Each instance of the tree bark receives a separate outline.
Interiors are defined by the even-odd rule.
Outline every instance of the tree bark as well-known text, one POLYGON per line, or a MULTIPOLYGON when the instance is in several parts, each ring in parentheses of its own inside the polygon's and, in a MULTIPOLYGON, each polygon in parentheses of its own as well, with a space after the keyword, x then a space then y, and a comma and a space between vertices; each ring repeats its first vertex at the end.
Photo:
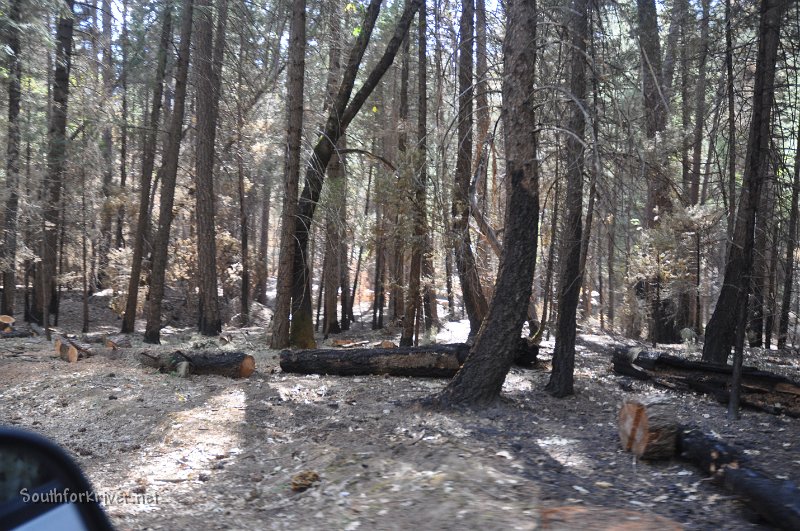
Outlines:
MULTIPOLYGON (((108 273, 109 253, 112 241, 112 221, 115 213, 112 207, 112 185, 114 170, 114 153, 112 117, 108 116, 101 135, 100 148, 103 161, 102 174, 102 187, 101 191, 103 199, 100 215, 100 231, 97 252, 98 261, 96 285, 97 289, 104 289, 108 284, 108 273)), ((110 0, 102 0, 102 73, 103 97, 106 102, 110 102, 113 96, 115 80, 114 64, 112 50, 112 17, 110 0)))
POLYGON ((494 293, 485 323, 464 365, 451 382, 434 400, 441 407, 461 404, 484 405, 494 402, 500 395, 503 383, 514 359, 531 295, 536 259, 539 211, 539 183, 537 149, 538 137, 536 129, 537 125, 530 87, 536 86, 536 27, 537 7, 535 1, 515 0, 507 3, 507 29, 503 46, 504 64, 502 120, 504 124, 508 194, 505 223, 506 231, 494 293))
POLYGON ((473 106, 473 70, 474 0, 465 0, 462 4, 458 61, 458 148, 452 198, 452 227, 456 266, 458 271, 464 305, 470 322, 470 337, 474 337, 478 332, 487 312, 487 303, 482 289, 469 231, 470 206, 469 197, 469 188, 471 177, 473 106))
POLYGON ((0 313, 13 316, 15 308, 16 286, 16 258, 18 211, 20 179, 20 149, 21 141, 19 117, 20 110, 22 69, 20 42, 22 16, 21 7, 22 0, 12 0, 9 7, 9 20, 7 24, 5 40, 9 57, 8 67, 8 121, 6 175, 5 188, 8 194, 6 202, 3 248, 0 254, 2 261, 3 292, 0 313))
POLYGON ((560 272, 558 308, 552 375, 545 389, 554 396, 561 397, 573 394, 573 388, 576 324, 576 314, 583 274, 580 267, 581 259, 583 192, 584 146, 583 140, 586 124, 586 69, 585 60, 587 41, 591 38, 588 29, 588 0, 573 0, 571 12, 572 50, 570 87, 572 112, 568 127, 572 134, 568 135, 566 143, 567 157, 567 184, 565 221, 560 253, 561 268, 560 272))
POLYGON ((179 49, 176 67, 174 101, 166 150, 159 173, 161 177, 161 190, 158 228, 153 246, 152 261, 151 284, 144 341, 148 343, 158 344, 160 340, 162 305, 164 294, 170 232, 173 216, 174 197, 182 136, 182 130, 189 64, 194 4, 194 0, 184 0, 182 14, 179 49))
POLYGON ((293 0, 291 6, 291 16, 289 42, 289 56, 287 72, 287 144, 284 171, 284 190, 280 247, 277 280, 275 310, 270 348, 276 349, 288 347, 290 338, 290 321, 295 253, 295 245, 294 238, 298 208, 297 204, 303 119, 303 105, 306 35, 306 0, 293 0))
POLYGON ((787 0, 764 0, 760 8, 759 40, 754 89, 753 105, 745 167, 732 244, 729 248, 723 284, 715 309, 707 326, 703 354, 703 361, 727 362, 732 344, 737 315, 735 309, 746 303, 749 293, 756 214, 768 158, 771 127, 771 112, 774 99, 775 68, 783 13, 787 4, 787 0))
MULTIPOLYGON (((793 174, 791 208, 788 230, 785 265, 785 272, 778 331, 778 339, 777 343, 778 349, 785 349, 787 342, 789 319, 795 264, 794 257, 797 241, 798 205, 800 197, 800 144, 796 148, 793 174)), ((800 138, 800 121, 799 119, 795 138, 800 138)))
POLYGON ((37 269, 36 292, 36 302, 33 318, 46 326, 49 320, 49 313, 53 313, 55 298, 55 285, 58 236, 61 225, 61 196, 66 162, 67 140, 66 133, 71 64, 72 60, 74 18, 73 14, 74 0, 65 0, 69 11, 58 19, 56 34, 56 56, 52 87, 52 106, 48 134, 47 169, 44 185, 42 261, 37 269))
POLYGON ((196 165, 195 180, 196 191, 197 247, 199 302, 198 329, 203 336, 214 336, 220 334, 222 326, 219 306, 217 282, 215 218, 216 214, 214 180, 215 141, 220 93, 222 58, 225 42, 225 30, 227 15, 227 0, 217 0, 218 24, 215 43, 212 7, 212 0, 198 0, 195 57, 197 104, 199 111, 196 116, 196 143, 195 161, 196 165))
POLYGON ((138 300, 138 294, 144 251, 145 239, 150 221, 150 195, 156 150, 156 146, 162 103, 162 98, 165 81, 167 59, 172 33, 172 3, 168 2, 164 8, 163 21, 158 53, 157 67, 151 104, 149 122, 144 133, 141 173, 139 208, 133 248, 133 252, 126 304, 121 330, 122 333, 132 333, 134 329, 138 300))
POLYGON ((294 242, 292 301, 291 344, 302 347, 314 345, 310 285, 309 264, 305 263, 309 238, 309 232, 324 182, 324 174, 337 142, 392 63, 408 30, 412 20, 422 0, 410 0, 405 6, 392 36, 383 53, 367 76, 361 88, 351 97, 357 74, 380 9, 381 0, 371 0, 358 36, 348 59, 335 101, 306 169, 303 189, 298 206, 298 222, 295 227, 294 242))
MULTIPOLYGON (((423 266, 423 255, 426 251, 428 237, 426 200, 427 172, 427 90, 426 6, 423 0, 418 17, 418 36, 417 40, 418 54, 418 105, 417 128, 417 169, 413 179, 413 203, 412 207, 413 225, 413 234, 409 272, 409 278, 402 335, 400 341, 400 346, 412 346, 416 326, 423 311, 423 294, 421 288, 421 278, 423 266)), ((430 309, 430 300, 426 307, 430 309)))

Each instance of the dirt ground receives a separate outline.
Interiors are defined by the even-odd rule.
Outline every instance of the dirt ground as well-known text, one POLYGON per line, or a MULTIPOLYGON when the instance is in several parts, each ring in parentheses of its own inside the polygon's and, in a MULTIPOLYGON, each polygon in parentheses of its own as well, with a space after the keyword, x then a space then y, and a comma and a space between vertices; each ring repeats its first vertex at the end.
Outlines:
MULTIPOLYGON (((746 507, 684 462, 641 463, 620 449, 616 419, 620 403, 627 396, 661 395, 670 399, 680 419, 745 450, 762 470, 780 478, 800 479, 800 419, 745 411, 740 422, 728 423, 723 406, 698 395, 676 395, 612 374, 609 356, 578 347, 575 396, 556 400, 545 393, 553 342, 544 342, 539 367, 531 370, 513 368, 504 387, 504 402, 481 412, 431 412, 414 407, 415 401, 435 393, 447 383, 441 380, 369 376, 359 377, 306 376, 281 373, 276 351, 267 350, 262 329, 228 329, 232 342, 219 348, 245 350, 257 357, 257 373, 244 381, 212 376, 180 378, 137 365, 130 352, 111 357, 99 355, 70 365, 53 357, 52 347, 43 339, 4 339, 0 344, 0 424, 28 428, 52 438, 74 456, 102 496, 115 527, 125 529, 539 529, 543 510, 563 506, 605 507, 619 513, 636 510, 644 529, 664 526, 649 515, 665 516, 686 529, 761 529, 766 527, 746 507), (302 472, 315 472, 320 480, 303 493, 291 490, 292 478, 302 472)), ((749 362, 800 379, 800 359, 779 358, 774 351, 749 362)), ((216 346, 216 341, 195 337, 189 331, 167 330, 168 347, 216 346)), ((357 326, 348 337, 387 339, 357 326)), ((440 334, 440 339, 455 340, 464 327, 453 326, 440 334)), ((116 331, 115 319, 94 308, 95 317, 116 331)), ((596 343, 615 339, 596 335, 587 338, 596 343)), ((676 352, 697 356, 682 346, 676 352)))

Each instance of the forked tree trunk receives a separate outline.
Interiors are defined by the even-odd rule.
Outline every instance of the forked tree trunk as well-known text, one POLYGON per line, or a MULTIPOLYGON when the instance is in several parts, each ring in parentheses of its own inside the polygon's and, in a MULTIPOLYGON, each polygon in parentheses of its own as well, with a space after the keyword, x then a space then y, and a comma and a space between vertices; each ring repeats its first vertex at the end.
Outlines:
POLYGON ((508 191, 504 242, 494 294, 484 326, 464 365, 448 385, 434 400, 441 406, 464 404, 486 405, 493 402, 499 397, 503 383, 514 359, 532 289, 536 258, 539 212, 539 187, 536 121, 530 87, 535 86, 536 56, 536 26, 537 8, 535 0, 512 0, 507 3, 507 29, 503 46, 504 66, 502 119, 504 123, 508 191))
MULTIPOLYGON (((121 88, 121 114, 120 137, 120 189, 125 190, 127 183, 128 131, 128 48, 128 28, 127 24, 128 12, 128 0, 122 0, 122 25, 120 41, 121 55, 121 66, 119 83, 121 88)), ((124 203, 118 206, 116 218, 115 248, 120 249, 125 245, 123 233, 126 211, 124 203)))
POLYGON ((759 42, 754 87, 753 110, 751 120, 746 161, 732 243, 729 249, 722 288, 714 311, 706 329, 706 338, 703 350, 703 360, 724 363, 728 361, 737 320, 736 309, 746 304, 749 293, 756 214, 768 157, 771 128, 771 114, 774 96, 775 69, 780 38, 780 30, 783 13, 788 2, 784 0, 764 0, 760 8, 759 42))
MULTIPOLYGON (((400 346, 411 346, 423 307, 421 284, 421 278, 423 266, 423 257, 428 239, 426 207, 427 165, 427 86, 426 9, 424 0, 418 16, 418 105, 417 128, 417 171, 413 178, 413 203, 412 207, 413 225, 413 234, 409 272, 409 278, 402 335, 400 341, 400 346)), ((418 330, 416 343, 418 344, 418 330)))
POLYGON ((273 330, 270 347, 274 349, 289 347, 290 324, 295 246, 294 238, 296 217, 298 209, 297 198, 300 168, 300 158, 302 137, 306 34, 306 0, 292 0, 289 42, 289 55, 287 71, 287 147, 284 170, 284 190, 281 233, 273 330))
POLYGON ((312 311, 310 296, 310 269, 304 259, 307 255, 309 232, 322 189, 325 171, 334 151, 334 147, 392 63, 415 14, 422 0, 410 0, 405 6, 393 34, 381 56, 357 92, 352 94, 358 72, 380 10, 381 0, 372 0, 366 9, 364 20, 343 72, 343 79, 327 121, 319 140, 315 146, 306 170, 304 186, 299 203, 298 222, 295 227, 294 240, 295 248, 292 281, 292 318, 290 336, 291 343, 298 347, 314 346, 312 311))
POLYGON ((587 48, 587 41, 591 38, 588 29, 588 0, 573 0, 570 25, 572 37, 570 92, 577 101, 571 101, 572 113, 567 129, 572 132, 566 139, 567 161, 567 183, 565 220, 560 253, 560 271, 558 309, 552 374, 545 390, 554 396, 561 397, 573 394, 574 363, 576 328, 576 313, 583 273, 580 268, 582 240, 582 230, 584 145, 583 140, 586 123, 583 105, 587 94, 585 57, 587 48))
POLYGON ((459 276, 464 304, 470 323, 470 337, 475 337, 487 313, 487 302, 482 289, 469 231, 470 208, 469 187, 471 178, 473 91, 474 0, 467 0, 462 3, 462 12, 460 22, 460 32, 458 70, 458 140, 456 165, 452 198, 452 233, 456 264, 459 276))
POLYGON ((175 96, 168 138, 168 144, 159 173, 161 177, 161 188, 159 218, 159 225, 153 246, 151 284, 144 341, 148 343, 158 344, 160 340, 161 321, 171 224, 173 219, 173 207, 182 135, 182 130, 189 64, 190 44, 192 32, 192 17, 194 6, 193 0, 184 0, 180 36, 180 43, 177 60, 175 80, 175 96))
POLYGON ((150 220, 150 195, 156 150, 156 145, 160 119, 167 61, 167 54, 170 47, 172 32, 172 2, 168 2, 164 8, 163 22, 159 46, 157 66, 149 119, 147 129, 144 134, 138 217, 133 246, 133 252, 126 304, 121 330, 122 333, 132 333, 134 329, 138 300, 138 293, 144 252, 145 238, 150 220))
MULTIPOLYGON (((100 148, 103 161, 102 176, 102 190, 103 202, 100 215, 100 230, 97 253, 98 260, 96 285, 98 289, 104 289, 109 283, 108 275, 109 253, 112 241, 112 220, 115 213, 111 207, 112 197, 112 184, 114 169, 113 134, 111 121, 104 125, 101 137, 100 148)), ((114 64, 112 50, 112 16, 110 0, 102 0, 102 72, 103 94, 105 101, 110 102, 113 96, 115 80, 114 64)))

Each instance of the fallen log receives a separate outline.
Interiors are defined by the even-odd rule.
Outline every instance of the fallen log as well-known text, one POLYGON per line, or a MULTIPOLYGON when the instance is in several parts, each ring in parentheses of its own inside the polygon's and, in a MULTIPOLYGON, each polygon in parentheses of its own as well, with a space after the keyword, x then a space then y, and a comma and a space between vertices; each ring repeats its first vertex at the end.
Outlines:
MULTIPOLYGON (((417 347, 369 348, 343 350, 337 349, 283 350, 280 354, 280 366, 283 371, 304 374, 324 374, 345 376, 364 375, 381 375, 444 378, 453 377, 466 359, 471 347, 467 344, 435 344, 417 347)), ((524 338, 520 338, 516 354, 516 363, 525 366, 532 366, 536 361, 539 347, 529 342, 524 338)))
POLYGON ((207 351, 191 352, 176 351, 168 352, 145 351, 139 351, 136 355, 139 362, 146 366, 156 368, 163 373, 175 373, 181 377, 186 377, 192 374, 199 375, 218 375, 233 378, 248 378, 255 370, 255 360, 252 355, 241 352, 211 352, 207 351))
POLYGON ((344 350, 326 349, 316 349, 293 351, 284 349, 280 354, 280 367, 285 372, 305 374, 325 374, 345 376, 376 374, 383 374, 395 376, 436 377, 453 377, 469 354, 470 346, 466 344, 445 344, 416 347, 351 349, 344 350))
MULTIPOLYGON (((727 403, 729 397, 732 366, 691 361, 664 353, 637 349, 616 348, 612 356, 613 371, 618 374, 646 381, 651 381, 657 385, 675 390, 692 391, 710 395, 721 403, 727 403)), ((741 402, 742 406, 774 414, 784 414, 795 417, 800 417, 800 384, 780 375, 746 366, 742 368, 742 391, 741 402)))
POLYGON ((0 338, 6 339, 11 338, 27 338, 32 336, 31 331, 22 329, 12 329, 7 331, 0 331, 0 338))
POLYGON ((711 476, 713 480, 730 492, 740 497, 754 510, 772 524, 781 529, 792 530, 800 529, 800 488, 794 481, 774 479, 762 472, 750 467, 748 461, 738 450, 695 429, 684 429, 678 434, 678 447, 682 458, 690 462, 711 476))
POLYGON ((625 402, 620 410, 618 423, 620 440, 624 449, 633 452, 638 458, 648 460, 667 459, 676 455, 677 443, 678 423, 673 411, 669 404, 663 401, 649 400, 636 400, 630 399, 625 402))

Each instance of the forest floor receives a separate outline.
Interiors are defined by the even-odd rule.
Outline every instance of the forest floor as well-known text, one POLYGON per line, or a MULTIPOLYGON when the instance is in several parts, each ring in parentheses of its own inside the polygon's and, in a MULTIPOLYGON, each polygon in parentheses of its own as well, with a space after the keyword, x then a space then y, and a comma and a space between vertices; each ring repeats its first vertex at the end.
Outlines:
MULTIPOLYGON (((620 448, 616 419, 621 402, 628 396, 660 395, 670 399, 680 419, 745 450, 763 471, 780 478, 800 479, 800 420, 745 410, 740 421, 727 422, 724 406, 702 396, 673 394, 642 382, 632 382, 612 373, 610 357, 578 346, 575 396, 558 400, 544 393, 553 341, 543 343, 539 366, 531 370, 513 368, 504 387, 504 401, 483 411, 432 412, 413 407, 415 402, 444 388, 445 380, 370 376, 356 377, 309 376, 281 373, 277 351, 266 350, 263 328, 226 329, 232 340, 224 349, 246 350, 257 358, 257 372, 245 381, 213 376, 177 377, 140 366, 131 355, 92 357, 70 365, 54 357, 53 347, 42 338, 8 339, 0 341, 0 424, 28 428, 48 436, 74 455, 100 494, 117 497, 106 508, 116 528, 127 529, 536 529, 551 508, 567 506, 604 507, 636 529, 670 528, 659 515, 686 529, 763 529, 756 516, 687 463, 676 460, 656 463, 637 462, 620 448), (321 479, 304 493, 291 490, 292 477, 303 471, 314 471, 321 479)), ((746 363, 800 378, 800 361, 768 351, 751 354, 746 363)), ((218 342, 168 328, 165 348, 212 347, 218 342)), ((93 304, 93 321, 115 333, 119 322, 99 304, 93 304)), ((77 332, 79 303, 66 301, 62 331, 77 332)), ((464 341, 464 324, 450 323, 439 333, 438 342, 464 341)), ((391 338, 356 324, 345 336, 375 341, 391 338)), ((608 335, 583 336, 594 343, 618 341, 608 335)), ((697 352, 678 346, 673 352, 695 358, 697 352)), ((602 529, 599 516, 583 529, 602 529)), ((568 530, 576 525, 564 523, 547 528, 568 530)))

